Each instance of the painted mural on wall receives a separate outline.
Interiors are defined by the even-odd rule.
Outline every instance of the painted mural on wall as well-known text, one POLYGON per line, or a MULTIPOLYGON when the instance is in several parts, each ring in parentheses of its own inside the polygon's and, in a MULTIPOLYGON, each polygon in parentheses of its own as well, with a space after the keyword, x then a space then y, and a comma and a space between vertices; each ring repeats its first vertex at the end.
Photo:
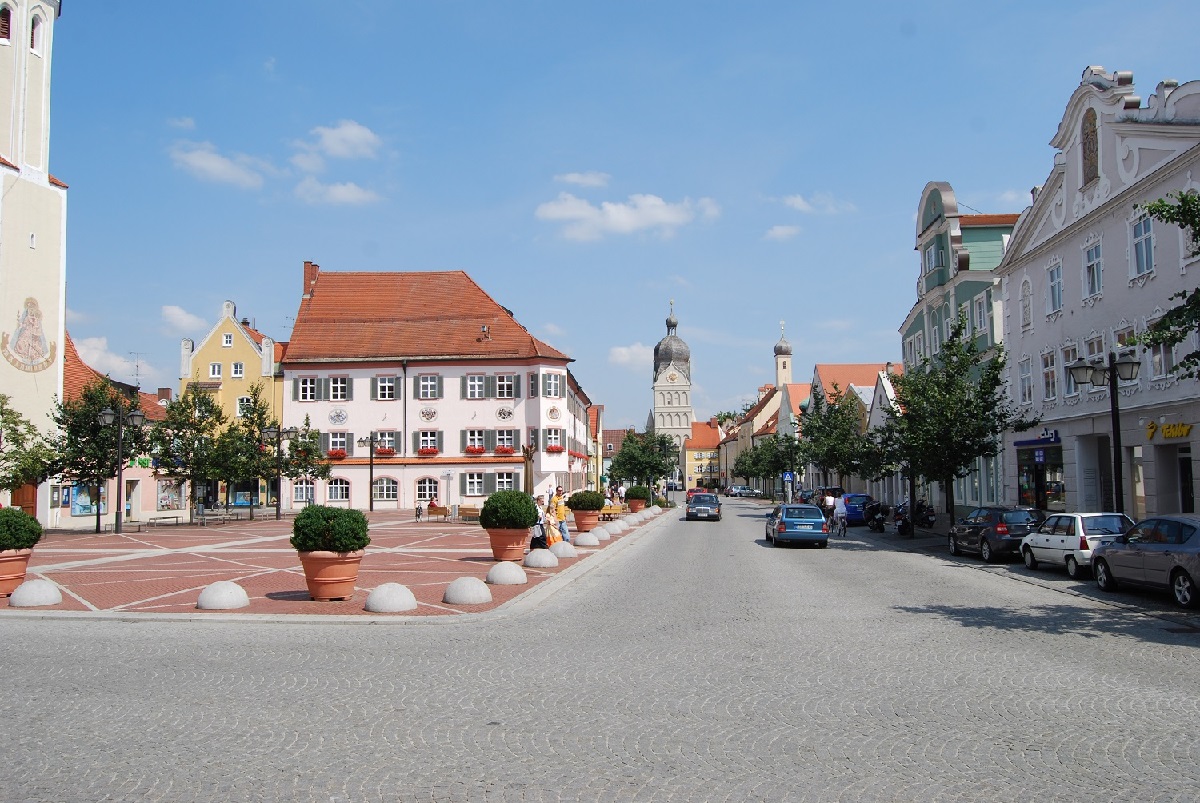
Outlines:
POLYGON ((55 358, 56 344, 47 340, 44 330, 42 313, 36 298, 30 297, 25 299, 23 307, 17 316, 17 326, 12 334, 6 332, 0 335, 0 351, 8 362, 21 371, 33 373, 44 370, 54 363, 55 358))

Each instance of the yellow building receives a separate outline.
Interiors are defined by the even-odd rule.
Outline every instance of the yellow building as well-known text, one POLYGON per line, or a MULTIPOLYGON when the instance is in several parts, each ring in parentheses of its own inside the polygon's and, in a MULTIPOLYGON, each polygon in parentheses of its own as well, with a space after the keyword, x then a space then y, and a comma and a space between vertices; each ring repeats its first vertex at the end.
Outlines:
POLYGON ((685 464, 685 488, 700 486, 714 488, 720 486, 719 446, 724 434, 716 418, 712 417, 709 421, 692 423, 692 436, 684 440, 685 464))
POLYGON ((189 385, 195 384, 213 395, 230 421, 236 420, 249 400, 251 385, 262 384, 264 401, 269 405, 270 415, 277 421, 283 421, 283 374, 280 366, 286 344, 277 342, 253 328, 247 318, 238 319, 235 304, 228 300, 223 303, 221 317, 207 335, 197 344, 189 338, 181 341, 180 394, 184 393, 189 385))

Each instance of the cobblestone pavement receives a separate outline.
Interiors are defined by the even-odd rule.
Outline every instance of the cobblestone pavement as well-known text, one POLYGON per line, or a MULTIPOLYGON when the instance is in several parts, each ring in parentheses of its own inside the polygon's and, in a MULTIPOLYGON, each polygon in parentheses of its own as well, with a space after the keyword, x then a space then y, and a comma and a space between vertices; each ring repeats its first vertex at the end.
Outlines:
POLYGON ((1195 800, 1199 786, 1200 630, 1180 620, 1022 580, 1018 573, 891 546, 857 529, 823 549, 771 549, 762 539, 761 506, 730 500, 722 523, 666 521, 646 529, 601 564, 529 605, 471 617, 428 617, 386 624, 184 620, 0 620, 5 642, 0 662, 9 690, 0 708, 5 726, 0 800, 626 801, 757 800, 860 801, 1195 800))

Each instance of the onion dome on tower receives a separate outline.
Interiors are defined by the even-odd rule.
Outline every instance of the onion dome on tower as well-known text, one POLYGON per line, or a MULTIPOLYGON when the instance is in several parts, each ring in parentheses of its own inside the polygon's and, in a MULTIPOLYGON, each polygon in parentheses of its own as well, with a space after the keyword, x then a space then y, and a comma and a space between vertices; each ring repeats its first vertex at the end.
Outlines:
POLYGON ((654 347, 654 361, 653 374, 656 379, 667 365, 673 364, 690 379, 690 349, 684 341, 676 335, 678 321, 673 312, 673 300, 670 313, 666 320, 667 335, 654 347))

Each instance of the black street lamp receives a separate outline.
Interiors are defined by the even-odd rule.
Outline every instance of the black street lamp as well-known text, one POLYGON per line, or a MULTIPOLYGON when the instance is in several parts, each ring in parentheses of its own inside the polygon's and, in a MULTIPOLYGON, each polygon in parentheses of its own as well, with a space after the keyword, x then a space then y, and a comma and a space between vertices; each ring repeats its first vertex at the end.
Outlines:
POLYGON ((293 426, 282 429, 277 426, 272 425, 265 427, 262 431, 262 442, 267 445, 273 445, 276 459, 276 477, 277 483, 275 505, 276 521, 281 519, 282 476, 283 468, 283 457, 282 444, 284 440, 289 440, 297 436, 299 430, 293 426))
POLYGON ((373 512, 374 508, 374 459, 376 447, 380 441, 377 433, 373 432, 368 436, 361 437, 357 440, 357 444, 361 447, 369 447, 369 510, 373 512))
POLYGON ((145 420, 144 414, 139 410, 135 409, 128 411, 118 402, 116 411, 109 407, 103 408, 98 415, 98 422, 103 426, 112 426, 115 422, 117 429, 117 460, 114 531, 119 534, 123 532, 122 522, 123 506, 123 433, 125 425, 137 428, 142 426, 145 420))
POLYGON ((1090 361, 1081 357, 1067 367, 1076 385, 1088 384, 1108 387, 1112 430, 1112 456, 1115 512, 1124 513, 1123 461, 1118 393, 1118 379, 1128 382, 1137 378, 1141 363, 1128 351, 1118 358, 1115 352, 1108 352, 1106 365, 1103 357, 1090 361))

